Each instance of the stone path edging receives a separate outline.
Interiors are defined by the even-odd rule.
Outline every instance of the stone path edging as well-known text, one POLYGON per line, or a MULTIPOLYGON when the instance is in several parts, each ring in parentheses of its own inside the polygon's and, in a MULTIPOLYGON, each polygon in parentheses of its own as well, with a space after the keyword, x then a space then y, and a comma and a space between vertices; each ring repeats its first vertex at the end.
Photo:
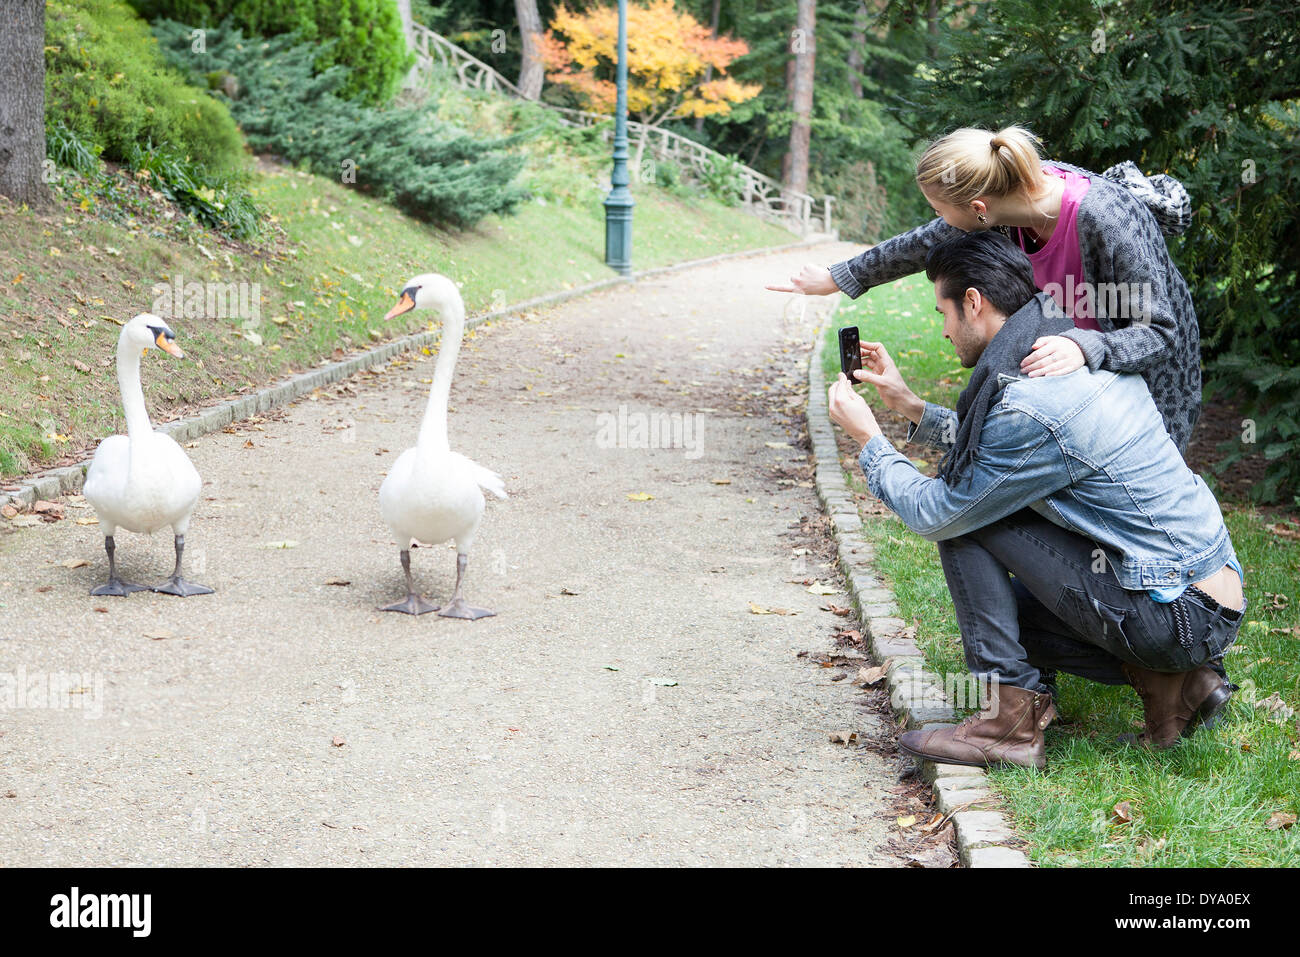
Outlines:
MULTIPOLYGON (((822 369, 825 328, 832 322, 842 298, 838 299, 818 333, 809 363, 807 421, 815 471, 816 491, 832 521, 840 562, 852 602, 858 611, 861 631, 877 664, 884 665, 891 706, 909 729, 923 729, 953 723, 957 719, 937 676, 925 669, 923 656, 913 637, 908 637, 892 590, 874 573, 874 549, 863 534, 863 523, 841 467, 839 453, 828 411, 827 386, 822 369)), ((996 800, 983 769, 922 761, 922 778, 932 785, 939 813, 951 816, 955 829, 960 861, 966 867, 1031 867, 1025 852, 1007 845, 1018 837, 1002 813, 992 807, 996 800)))
MULTIPOLYGON (((401 353, 437 343, 438 334, 423 332, 401 337, 345 359, 325 364, 249 394, 221 402, 195 415, 160 424, 156 428, 182 443, 215 431, 256 414, 286 405, 315 390, 386 362, 401 353)), ((638 271, 626 277, 616 276, 578 287, 537 297, 467 318, 466 330, 495 319, 512 318, 530 310, 551 305, 617 285, 730 259, 781 252, 831 241, 830 236, 818 235, 785 245, 739 251, 638 271)), ((81 491, 91 458, 75 464, 48 470, 3 484, 19 486, 18 491, 0 492, 0 501, 31 508, 36 501, 81 491)))

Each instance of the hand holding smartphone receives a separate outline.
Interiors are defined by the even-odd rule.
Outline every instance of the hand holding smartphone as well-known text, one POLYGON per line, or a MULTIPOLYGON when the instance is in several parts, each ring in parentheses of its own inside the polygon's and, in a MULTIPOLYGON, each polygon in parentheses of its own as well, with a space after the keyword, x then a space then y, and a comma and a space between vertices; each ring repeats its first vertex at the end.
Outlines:
POLYGON ((841 370, 854 386, 862 384, 854 375, 854 371, 862 368, 859 329, 855 326, 847 326, 838 330, 841 370))

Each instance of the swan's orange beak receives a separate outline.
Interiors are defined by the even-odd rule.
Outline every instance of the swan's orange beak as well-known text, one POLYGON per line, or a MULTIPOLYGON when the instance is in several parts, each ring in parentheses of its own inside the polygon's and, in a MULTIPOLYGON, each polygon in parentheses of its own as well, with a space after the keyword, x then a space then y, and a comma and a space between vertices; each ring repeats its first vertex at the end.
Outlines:
POLYGON ((415 301, 408 292, 404 291, 401 296, 398 302, 385 316, 385 320, 390 320, 397 316, 409 311, 415 307, 415 301))
POLYGON ((175 344, 174 340, 167 339, 165 335, 160 332, 156 337, 155 342, 158 347, 164 351, 178 358, 183 358, 184 354, 180 347, 175 344))

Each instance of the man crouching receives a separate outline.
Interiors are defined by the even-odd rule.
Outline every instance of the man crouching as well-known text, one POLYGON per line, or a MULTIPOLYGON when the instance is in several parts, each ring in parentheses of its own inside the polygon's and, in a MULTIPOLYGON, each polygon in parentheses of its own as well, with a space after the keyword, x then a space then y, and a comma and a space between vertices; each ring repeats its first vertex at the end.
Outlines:
POLYGON ((984 709, 954 727, 903 733, 899 747, 916 757, 953 764, 1045 766, 1043 731, 1054 717, 1054 679, 1058 669, 1106 684, 1131 684, 1144 703, 1144 743, 1162 749, 1217 719, 1231 695, 1220 662, 1237 633, 1245 608, 1241 571, 1215 497, 1182 460, 1140 376, 1082 368, 1061 376, 1021 377, 1020 363, 1040 339, 1072 327, 1047 296, 1034 290, 1032 267, 1020 248, 993 231, 966 233, 933 247, 926 262, 946 336, 971 376, 954 412, 921 400, 910 391, 882 344, 864 342, 862 380, 875 385, 885 405, 912 421, 907 440, 945 451, 937 479, 925 478, 881 433, 873 413, 842 373, 829 390, 830 417, 863 446, 858 459, 871 491, 918 535, 937 543, 970 670, 993 690, 984 709))

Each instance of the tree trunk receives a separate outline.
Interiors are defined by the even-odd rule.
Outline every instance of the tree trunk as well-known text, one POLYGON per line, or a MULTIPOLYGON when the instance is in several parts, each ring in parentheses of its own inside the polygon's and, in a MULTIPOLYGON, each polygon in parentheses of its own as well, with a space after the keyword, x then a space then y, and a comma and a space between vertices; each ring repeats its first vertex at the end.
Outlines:
MULTIPOLYGON (((721 0, 713 0, 711 19, 711 37, 716 41, 719 31, 721 0)), ((704 78, 705 83, 711 82, 714 67, 710 63, 706 68, 704 78)), ((697 133, 702 132, 705 118, 701 116, 695 119, 695 129, 697 133)))
MULTIPOLYGON (((410 0, 395 0, 402 23, 408 51, 416 52, 415 36, 412 25, 413 21, 410 0)), ((404 80, 404 86, 411 89, 417 85, 419 75, 418 66, 412 66, 404 80)))
POLYGON ((928 0, 926 15, 928 36, 927 41, 927 51, 930 59, 934 60, 937 55, 938 45, 938 23, 939 19, 938 8, 938 0, 928 0))
POLYGON ((850 36, 850 47, 847 62, 849 70, 849 83, 855 97, 861 99, 865 95, 862 77, 865 64, 864 55, 868 17, 868 12, 864 0, 859 0, 850 36))
POLYGON ((543 32, 541 19, 536 0, 515 0, 515 4, 522 42, 521 68, 517 86, 523 96, 533 101, 539 98, 544 83, 544 64, 541 57, 539 38, 543 32))
POLYGON ((4 4, 7 24, 0 32, 0 193, 19 203, 25 203, 34 208, 46 207, 51 199, 43 176, 45 156, 44 108, 44 78, 45 0, 10 0, 4 4))
POLYGON ((815 65, 815 16, 816 0, 798 0, 796 30, 792 38, 793 68, 791 87, 791 107, 794 115, 790 134, 786 180, 785 184, 788 189, 806 193, 808 188, 812 106, 815 65))

